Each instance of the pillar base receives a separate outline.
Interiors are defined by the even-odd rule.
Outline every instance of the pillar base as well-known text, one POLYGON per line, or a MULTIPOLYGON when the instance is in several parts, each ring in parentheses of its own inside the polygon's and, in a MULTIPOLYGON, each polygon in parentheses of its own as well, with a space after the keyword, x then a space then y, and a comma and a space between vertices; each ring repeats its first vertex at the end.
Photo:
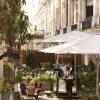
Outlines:
POLYGON ((97 24, 99 27, 100 23, 100 16, 98 16, 97 19, 97 24))
POLYGON ((71 25, 68 25, 67 28, 67 32, 71 32, 71 25))
POLYGON ((93 28, 98 25, 100 24, 100 17, 99 16, 95 16, 95 18, 93 15, 92 22, 92 28, 93 28))
POLYGON ((77 28, 77 30, 81 31, 82 29, 82 22, 79 22, 77 28))
POLYGON ((60 34, 63 34, 63 29, 61 27, 60 32, 60 34))

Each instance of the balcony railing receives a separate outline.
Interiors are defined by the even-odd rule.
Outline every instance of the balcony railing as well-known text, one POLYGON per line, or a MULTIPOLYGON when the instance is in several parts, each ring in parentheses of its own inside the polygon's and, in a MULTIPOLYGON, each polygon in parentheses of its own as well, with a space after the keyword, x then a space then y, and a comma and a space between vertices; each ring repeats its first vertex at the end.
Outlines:
POLYGON ((44 35, 42 34, 35 34, 34 33, 33 38, 39 39, 44 38, 44 35))
POLYGON ((82 30, 86 29, 91 28, 92 24, 92 17, 88 17, 90 18, 86 18, 83 22, 82 20, 82 30))
POLYGON ((63 33, 67 33, 67 27, 66 27, 64 28, 63 29, 63 33))
POLYGON ((76 30, 77 30, 77 24, 75 24, 71 26, 71 31, 76 30))
POLYGON ((55 34, 55 35, 59 35, 60 34, 60 30, 56 29, 55 34))
MULTIPOLYGON (((87 29, 92 28, 93 16, 92 16, 90 17, 89 17, 85 19, 81 22, 81 30, 83 30, 87 29)), ((59 35, 61 33, 63 34, 69 32, 67 30, 67 26, 64 28, 62 28, 58 30, 58 28, 55 32, 55 35, 59 35), (62 30, 63 31, 61 31, 61 30, 62 30)), ((70 26, 71 31, 76 30, 78 30, 78 24, 74 24, 70 26)), ((97 23, 95 24, 100 25, 100 16, 97 17, 99 18, 97 23)))

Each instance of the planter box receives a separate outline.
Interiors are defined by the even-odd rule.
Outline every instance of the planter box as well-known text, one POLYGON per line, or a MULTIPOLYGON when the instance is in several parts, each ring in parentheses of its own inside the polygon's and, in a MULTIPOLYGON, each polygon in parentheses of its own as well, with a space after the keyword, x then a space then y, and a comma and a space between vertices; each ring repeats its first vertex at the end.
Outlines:
POLYGON ((55 83, 51 82, 40 81, 39 80, 38 85, 41 83, 42 83, 42 87, 40 88, 46 91, 53 91, 54 85, 54 84, 55 83))
POLYGON ((0 93, 1 96, 0 100, 10 100, 10 93, 2 93, 1 95, 0 93))

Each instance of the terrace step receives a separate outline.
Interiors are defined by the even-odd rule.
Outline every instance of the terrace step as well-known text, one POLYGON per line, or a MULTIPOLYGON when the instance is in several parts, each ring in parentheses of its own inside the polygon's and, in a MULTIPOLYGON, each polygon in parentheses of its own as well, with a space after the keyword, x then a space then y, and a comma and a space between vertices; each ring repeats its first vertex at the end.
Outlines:
MULTIPOLYGON (((68 98, 68 93, 60 92, 56 94, 57 98, 61 98, 66 99, 68 98)), ((72 99, 79 100, 80 97, 79 97, 78 93, 72 93, 72 99)))

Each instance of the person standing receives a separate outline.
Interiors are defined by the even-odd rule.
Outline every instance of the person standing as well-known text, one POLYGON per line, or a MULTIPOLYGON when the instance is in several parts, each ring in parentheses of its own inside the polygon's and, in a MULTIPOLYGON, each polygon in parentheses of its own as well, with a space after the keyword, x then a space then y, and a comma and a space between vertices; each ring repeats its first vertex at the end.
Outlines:
POLYGON ((66 74, 63 79, 64 79, 66 86, 66 91, 68 95, 68 99, 71 100, 72 100, 72 93, 73 81, 73 75, 71 73, 70 67, 68 65, 66 68, 66 74))

